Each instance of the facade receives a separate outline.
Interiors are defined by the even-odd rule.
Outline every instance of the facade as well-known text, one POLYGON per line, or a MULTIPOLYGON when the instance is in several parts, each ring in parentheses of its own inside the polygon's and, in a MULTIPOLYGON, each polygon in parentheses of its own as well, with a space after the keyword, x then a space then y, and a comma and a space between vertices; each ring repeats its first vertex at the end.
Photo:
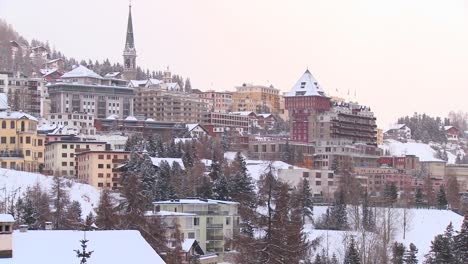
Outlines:
POLYGON ((228 113, 232 111, 233 99, 233 93, 228 91, 222 92, 218 92, 213 90, 209 90, 207 91, 197 95, 208 103, 208 108, 211 112, 228 113))
POLYGON ((346 139, 356 143, 362 143, 372 145, 377 145, 377 133, 376 118, 370 108, 351 102, 342 102, 334 101, 327 97, 312 74, 307 70, 288 93, 285 94, 286 108, 289 112, 291 123, 290 137, 292 141, 296 141, 310 143, 315 143, 322 140, 327 140, 346 139))
POLYGON ((121 118, 133 115, 133 89, 125 86, 125 81, 114 79, 105 79, 85 67, 80 65, 71 71, 64 74, 61 82, 54 83, 47 85, 48 92, 51 103, 51 113, 85 113, 93 115, 96 118, 105 118, 110 115, 116 115, 121 118))
POLYGON ((232 93, 232 110, 236 112, 241 111, 249 111, 257 113, 280 113, 280 98, 279 89, 277 89, 272 86, 265 86, 248 84, 244 84, 241 86, 236 87, 236 91, 232 93))
POLYGON ((6 93, 8 97, 8 103, 12 111, 20 111, 28 113, 36 117, 41 117, 41 93, 44 88, 44 84, 41 78, 29 78, 25 76, 21 75, 15 75, 12 73, 4 73, 0 78, 0 92, 6 93))
POLYGON ((90 150, 88 151, 84 151, 76 154, 77 173, 77 177, 80 181, 91 185, 99 189, 107 189, 118 190, 121 186, 121 171, 114 169, 118 166, 128 161, 131 152, 123 151, 99 150, 90 150))
POLYGON ((459 139, 460 130, 453 126, 445 126, 444 129, 446 137, 449 142, 457 142, 459 139))
POLYGON ((164 201, 157 201, 153 203, 154 207, 153 214, 163 211, 188 214, 194 215, 184 215, 180 218, 181 223, 185 223, 184 228, 185 232, 184 237, 192 238, 193 237, 199 242, 200 246, 205 253, 218 253, 221 262, 225 253, 231 250, 231 246, 230 239, 239 232, 240 218, 238 212, 238 203, 234 202, 205 199, 180 199, 164 201))
POLYGON ((405 142, 410 139, 411 139, 411 129, 407 126, 404 124, 396 124, 387 129, 384 133, 384 139, 392 139, 400 141, 405 142))
POLYGON ((382 145, 384 141, 384 139, 383 130, 379 128, 377 130, 377 145, 382 145))
POLYGON ((446 170, 446 179, 452 176, 456 178, 459 184, 460 189, 459 187, 460 192, 468 192, 468 165, 447 165, 446 170))
POLYGON ((190 137, 193 138, 201 138, 209 135, 208 131, 202 126, 199 124, 186 124, 187 131, 190 137))
POLYGON ((286 182, 287 182, 293 186, 297 186, 301 183, 303 179, 306 179, 309 183, 312 195, 313 195, 315 200, 321 202, 332 202, 334 199, 334 194, 338 187, 339 179, 332 170, 316 170, 304 168, 293 167, 289 169, 278 169, 278 178, 286 182))
POLYGON ((157 121, 164 122, 193 123, 197 123, 201 122, 204 112, 205 114, 208 110, 207 104, 199 98, 187 93, 178 91, 174 91, 144 87, 135 88, 135 115, 153 119, 157 121))
POLYGON ((106 142, 86 141, 82 141, 76 137, 71 140, 67 140, 63 139, 61 140, 51 141, 46 144, 45 151, 45 168, 44 173, 50 175, 56 175, 66 177, 77 177, 77 167, 76 154, 86 151, 102 151, 106 150, 106 142))
POLYGON ((44 154, 45 136, 37 134, 37 126, 38 120, 34 117, 26 113, 11 111, 2 111, 0 115, 0 164, 2 168, 12 169, 33 172, 39 172, 44 164, 44 154))
POLYGON ((67 126, 80 133, 86 135, 96 135, 96 130, 94 127, 94 116, 89 113, 57 113, 55 114, 50 114, 45 118, 49 120, 51 125, 56 126, 67 126))
POLYGON ((228 114, 222 113, 209 112, 204 115, 202 120, 202 124, 209 132, 211 136, 219 135, 232 130, 242 134, 243 133, 248 133, 250 126, 250 120, 249 116, 229 113, 228 114))

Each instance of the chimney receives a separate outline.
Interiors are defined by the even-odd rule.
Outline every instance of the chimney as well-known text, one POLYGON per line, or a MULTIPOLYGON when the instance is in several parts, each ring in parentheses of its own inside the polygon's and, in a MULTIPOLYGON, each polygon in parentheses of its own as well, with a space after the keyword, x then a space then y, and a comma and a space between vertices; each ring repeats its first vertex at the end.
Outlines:
POLYGON ((13 254, 13 229, 14 219, 12 215, 8 214, 0 214, 0 258, 12 258, 13 254))
POLYGON ((24 233, 28 231, 28 225, 22 224, 24 225, 21 225, 19 226, 20 230, 20 232, 24 233))
POLYGON ((45 230, 52 230, 52 222, 45 222, 45 230))

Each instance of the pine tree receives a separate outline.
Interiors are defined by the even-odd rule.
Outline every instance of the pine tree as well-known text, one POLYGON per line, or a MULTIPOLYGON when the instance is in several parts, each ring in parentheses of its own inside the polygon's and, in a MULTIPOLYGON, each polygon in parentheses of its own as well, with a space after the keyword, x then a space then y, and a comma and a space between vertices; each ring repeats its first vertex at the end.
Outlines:
POLYGON ((305 223, 305 219, 307 218, 312 221, 313 219, 313 196, 310 187, 308 179, 304 178, 299 186, 299 199, 300 205, 302 209, 302 222, 305 223))
POLYGON ((112 230, 117 228, 118 224, 118 218, 114 203, 109 191, 106 189, 102 190, 98 207, 96 211, 97 215, 96 220, 96 224, 100 230, 112 230))
POLYGON ((393 244, 392 251, 392 256, 391 263, 394 264, 403 264, 403 262, 405 251, 405 246, 401 243, 396 242, 393 244))
POLYGON ((229 184, 226 178, 226 177, 222 174, 217 177, 217 178, 213 183, 213 195, 215 199, 228 201, 231 200, 231 192, 229 188, 229 184))
POLYGON ((196 190, 197 196, 201 197, 202 198, 209 199, 213 198, 213 185, 211 181, 210 177, 203 176, 201 180, 201 184, 199 186, 196 190))
POLYGON ((439 210, 440 209, 446 209, 448 204, 444 188, 443 186, 440 186, 439 191, 437 195, 437 201, 439 210))
POLYGON ((55 229, 59 230, 65 228, 65 218, 66 208, 70 202, 68 193, 65 189, 65 180, 63 177, 56 175, 53 179, 53 184, 51 190, 51 197, 53 201, 53 205, 55 210, 53 214, 53 224, 55 229))
POLYGON ((365 231, 374 231, 375 229, 375 219, 374 214, 372 208, 369 207, 369 198, 367 190, 366 190, 364 194, 362 208, 362 225, 365 231))
POLYGON ((338 230, 344 230, 348 229, 347 211, 346 207, 347 207, 344 196, 344 191, 341 189, 338 193, 338 197, 336 200, 335 204, 331 207, 330 214, 330 228, 338 230))
POLYGON ((251 209, 255 207, 256 199, 255 187, 252 179, 248 173, 245 160, 241 153, 238 152, 232 164, 234 173, 229 179, 229 187, 231 195, 233 201, 239 202, 240 204, 239 212, 241 213, 241 217, 243 218, 242 211, 251 208, 251 209))
POLYGON ((91 212, 89 212, 89 213, 86 217, 84 225, 85 225, 85 230, 90 230, 94 229, 93 225, 95 224, 96 219, 93 213, 91 212))
POLYGON ((418 208, 422 206, 424 203, 424 199, 423 194, 421 188, 417 187, 415 193, 415 203, 418 208))
POLYGON ((344 261, 344 264, 360 264, 361 262, 360 255, 357 248, 356 247, 355 241, 353 236, 352 235, 351 240, 349 246, 348 246, 344 261))
POLYGON ((466 214, 465 214, 463 222, 460 230, 456 236, 454 236, 454 245, 453 252, 454 250, 455 259, 460 263, 468 263, 468 213, 466 214))
POLYGON ((414 244, 412 243, 410 243, 409 248, 409 250, 405 252, 404 261, 405 264, 416 264, 418 263, 417 254, 418 250, 414 244))
POLYGON ((398 196, 398 192, 396 186, 394 182, 389 183, 391 184, 385 183, 384 190, 384 196, 385 200, 388 205, 392 205, 395 203, 396 203, 398 196))
POLYGON ((73 201, 67 206, 66 210, 64 227, 68 229, 70 229, 77 230, 82 228, 83 227, 82 218, 82 213, 81 204, 77 201, 73 201))

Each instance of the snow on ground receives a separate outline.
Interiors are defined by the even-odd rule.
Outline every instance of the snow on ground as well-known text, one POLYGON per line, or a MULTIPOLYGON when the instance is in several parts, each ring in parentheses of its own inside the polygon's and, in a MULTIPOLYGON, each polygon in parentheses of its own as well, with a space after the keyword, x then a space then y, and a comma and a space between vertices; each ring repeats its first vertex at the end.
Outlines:
MULTIPOLYGON (((424 258, 424 255, 428 253, 430 249, 431 243, 435 236, 444 232, 448 224, 452 222, 454 229, 459 230, 463 221, 463 217, 451 211, 446 210, 428 209, 409 209, 407 214, 409 219, 409 227, 406 233, 406 238, 403 239, 402 223, 401 218, 403 214, 403 209, 394 209, 398 218, 396 222, 396 234, 394 239, 405 244, 406 248, 411 243, 415 244, 418 249, 418 257, 421 262, 424 258)), ((315 230, 311 224, 307 224, 304 229, 309 235, 309 239, 321 238, 321 244, 315 252, 318 253, 323 249, 328 250, 330 257, 334 252, 340 260, 343 258, 344 246, 344 241, 348 235, 357 235, 357 233, 352 231, 316 230, 315 230)), ((314 206, 314 221, 318 219, 326 212, 327 206, 314 206)), ((350 214, 348 212, 348 220, 351 222, 350 214)))
POLYGON ((299 167, 293 166, 291 165, 281 161, 272 161, 274 162, 259 160, 246 160, 246 165, 248 172, 253 179, 257 181, 259 180, 261 175, 266 173, 269 169, 270 164, 271 162, 273 174, 277 175, 276 174, 279 169, 297 168, 299 167))
MULTIPOLYGON (((16 192, 16 200, 19 194, 24 193, 28 187, 32 187, 38 183, 49 192, 53 184, 53 177, 40 174, 20 171, 5 169, 0 169, 0 189, 3 189, 0 193, 0 199, 4 201, 6 193, 6 197, 12 199, 16 192)), ((100 195, 99 190, 90 185, 77 183, 67 180, 66 188, 68 191, 71 199, 80 202, 82 209, 82 214, 83 218, 91 212, 95 213, 94 208, 98 206, 99 199, 100 195)))
POLYGON ((405 143, 390 139, 387 140, 385 140, 384 145, 380 145, 379 147, 384 150, 389 150, 390 154, 395 156, 414 155, 419 157, 420 161, 443 161, 436 158, 436 151, 430 147, 430 145, 422 143, 413 142, 409 142, 405 143))

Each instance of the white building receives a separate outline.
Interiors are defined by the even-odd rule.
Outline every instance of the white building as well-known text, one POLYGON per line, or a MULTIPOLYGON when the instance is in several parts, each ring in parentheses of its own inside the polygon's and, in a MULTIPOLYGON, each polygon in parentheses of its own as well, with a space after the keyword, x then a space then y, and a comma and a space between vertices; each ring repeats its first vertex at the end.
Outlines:
POLYGON ((410 139, 411 139, 411 130, 407 125, 403 124, 395 124, 390 127, 384 131, 384 139, 392 139, 400 141, 406 141, 410 139))

